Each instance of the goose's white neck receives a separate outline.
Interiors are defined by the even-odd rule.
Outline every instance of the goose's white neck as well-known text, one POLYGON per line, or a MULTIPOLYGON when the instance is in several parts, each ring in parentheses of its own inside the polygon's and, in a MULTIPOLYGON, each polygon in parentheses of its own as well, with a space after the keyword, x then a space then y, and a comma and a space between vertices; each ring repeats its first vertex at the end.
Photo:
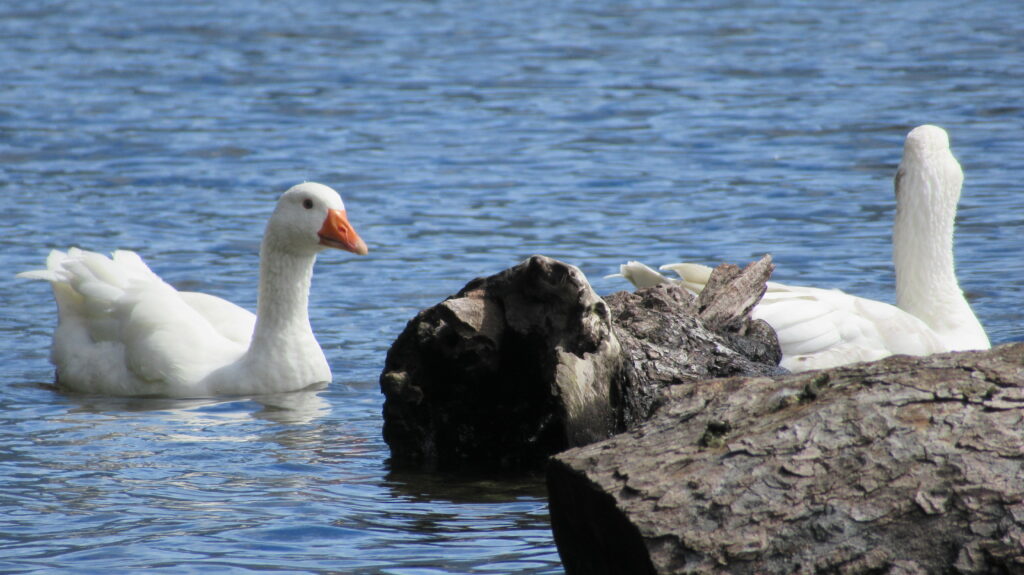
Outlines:
POLYGON ((271 380, 290 379, 295 378, 308 384, 330 380, 330 370, 310 325, 308 311, 308 298, 316 251, 298 254, 282 248, 268 233, 262 243, 260 255, 260 280, 257 307, 257 317, 252 340, 245 359, 254 377, 271 380))
POLYGON ((915 158, 906 156, 897 176, 897 209, 893 231, 893 255, 896 273, 897 306, 926 322, 952 349, 975 349, 988 346, 988 340, 968 304, 956 279, 953 250, 954 221, 963 177, 956 160, 947 151, 944 157, 915 158))
POLYGON ((260 279, 257 306, 257 319, 252 346, 263 345, 286 334, 312 333, 308 315, 308 297, 315 258, 315 254, 297 256, 278 249, 264 241, 261 251, 260 266, 260 279))

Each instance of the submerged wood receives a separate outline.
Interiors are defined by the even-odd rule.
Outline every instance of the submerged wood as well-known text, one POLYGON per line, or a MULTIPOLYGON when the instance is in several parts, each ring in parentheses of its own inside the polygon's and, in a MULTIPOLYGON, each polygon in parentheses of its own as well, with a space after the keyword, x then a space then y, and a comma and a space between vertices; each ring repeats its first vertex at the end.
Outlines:
POLYGON ((383 431, 395 464, 433 468, 478 467, 536 469, 543 466, 549 456, 568 448, 602 440, 646 419, 661 388, 674 383, 724 375, 776 373, 780 353, 772 331, 749 321, 749 309, 760 299, 772 268, 769 257, 745 270, 724 267, 721 284, 700 303, 679 287, 661 286, 636 294, 616 293, 606 301, 596 294, 578 268, 543 256, 535 256, 494 276, 473 280, 451 298, 421 312, 411 320, 389 350, 380 382, 385 398, 383 431), (721 333, 716 333, 704 321, 710 321, 721 333))
POLYGON ((1024 573, 1024 345, 1005 345, 986 352, 952 353, 922 358, 896 356, 877 362, 777 378, 729 378, 671 387, 650 420, 630 432, 555 456, 548 470, 550 508, 555 538, 568 574, 655 574, 710 573, 750 574, 839 573, 843 574, 1024 573))

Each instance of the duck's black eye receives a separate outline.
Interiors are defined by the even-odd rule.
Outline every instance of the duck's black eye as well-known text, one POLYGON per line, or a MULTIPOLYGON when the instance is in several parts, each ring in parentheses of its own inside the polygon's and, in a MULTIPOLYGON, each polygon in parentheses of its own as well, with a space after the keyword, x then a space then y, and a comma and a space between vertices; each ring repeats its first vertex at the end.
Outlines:
POLYGON ((307 198, 305 199, 304 199, 302 204, 305 209, 312 209, 314 205, 314 203, 311 199, 307 198))

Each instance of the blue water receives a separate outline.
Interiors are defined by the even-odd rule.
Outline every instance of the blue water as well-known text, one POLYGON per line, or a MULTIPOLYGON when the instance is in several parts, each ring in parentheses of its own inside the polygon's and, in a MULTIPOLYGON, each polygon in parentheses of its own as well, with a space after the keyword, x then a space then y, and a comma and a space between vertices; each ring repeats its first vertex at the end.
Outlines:
POLYGON ((390 343, 415 312, 454 292, 474 276, 494 273, 537 252, 579 265, 602 294, 624 286, 603 277, 627 259, 743 263, 771 251, 778 264, 775 279, 834 287, 892 301, 889 231, 894 205, 891 182, 906 131, 920 123, 947 127, 966 174, 956 245, 959 277, 995 344, 1024 339, 1024 104, 1024 3, 996 1, 808 2, 433 1, 143 2, 84 0, 0 4, 0 334, 0 572, 235 571, 417 574, 466 573, 560 573, 541 482, 391 473, 380 432, 382 399, 375 383, 390 343), (169 282, 254 307, 258 240, 277 193, 302 180, 321 181, 343 191, 352 221, 372 250, 366 259, 328 252, 318 262, 311 300, 311 319, 334 369, 335 381, 323 390, 279 397, 200 402, 105 399, 53 391, 47 348, 56 313, 46 285, 13 279, 14 272, 39 267, 50 247, 136 250, 169 282))

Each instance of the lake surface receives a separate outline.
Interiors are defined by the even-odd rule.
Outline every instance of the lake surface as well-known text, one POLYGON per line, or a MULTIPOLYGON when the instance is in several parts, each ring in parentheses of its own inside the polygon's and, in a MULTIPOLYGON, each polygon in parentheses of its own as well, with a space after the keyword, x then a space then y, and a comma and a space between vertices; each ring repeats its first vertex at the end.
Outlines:
POLYGON ((474 276, 493 274, 537 252, 579 265, 601 294, 626 287, 605 277, 627 259, 745 263, 771 251, 778 265, 775 280, 842 288, 859 295, 893 301, 889 233, 894 207, 892 180, 907 130, 927 122, 946 127, 966 175, 956 243, 959 278, 995 344, 1024 339, 1024 3, 908 0, 896 3, 527 1, 512 3, 458 1, 129 2, 109 1, 6 3, 0 9, 0 334, 0 572, 221 571, 417 574, 562 572, 549 527, 543 485, 538 478, 511 480, 392 473, 380 432, 382 399, 376 381, 391 342, 415 313, 453 293, 474 276), (206 401, 122 400, 55 392, 46 353, 56 313, 47 285, 13 278, 18 271, 40 267, 49 248, 136 249, 157 273, 179 288, 203 290, 254 308, 258 244, 277 194, 303 180, 321 181, 343 192, 353 224, 370 246, 369 257, 325 252, 317 265, 309 314, 334 371, 334 382, 321 390, 275 397, 206 401))

